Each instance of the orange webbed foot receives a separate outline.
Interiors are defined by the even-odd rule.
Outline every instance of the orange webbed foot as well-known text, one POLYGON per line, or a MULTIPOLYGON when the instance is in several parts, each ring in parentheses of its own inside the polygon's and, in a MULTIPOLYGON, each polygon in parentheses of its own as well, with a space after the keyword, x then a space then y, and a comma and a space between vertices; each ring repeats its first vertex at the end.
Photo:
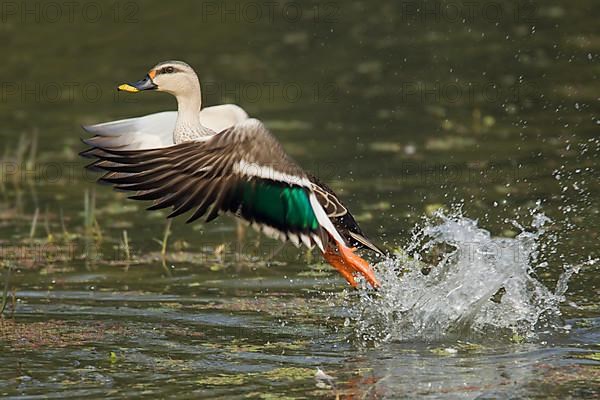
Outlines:
POLYGON ((329 249, 324 253, 324 257, 328 263, 334 267, 347 281, 352 287, 357 287, 358 285, 354 278, 353 273, 354 271, 348 266, 346 264, 341 256, 334 250, 329 249))
POLYGON ((339 271, 342 276, 346 279, 351 286, 357 287, 357 284, 354 278, 355 274, 361 274, 373 288, 378 288, 381 286, 375 275, 373 270, 367 261, 355 254, 356 248, 349 248, 342 244, 338 243, 337 248, 329 247, 324 254, 324 258, 335 268, 339 271))

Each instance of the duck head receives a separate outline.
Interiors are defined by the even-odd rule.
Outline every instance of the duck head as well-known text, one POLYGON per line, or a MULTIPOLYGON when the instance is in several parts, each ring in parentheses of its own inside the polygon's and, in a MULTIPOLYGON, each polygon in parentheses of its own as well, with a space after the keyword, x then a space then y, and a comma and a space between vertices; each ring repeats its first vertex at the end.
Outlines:
POLYGON ((198 78, 194 70, 187 63, 180 61, 166 61, 160 63, 153 67, 143 79, 135 82, 121 84, 118 88, 119 91, 124 91, 133 93, 146 90, 155 90, 169 93, 177 97, 182 96, 193 96, 198 94, 200 87, 198 78))

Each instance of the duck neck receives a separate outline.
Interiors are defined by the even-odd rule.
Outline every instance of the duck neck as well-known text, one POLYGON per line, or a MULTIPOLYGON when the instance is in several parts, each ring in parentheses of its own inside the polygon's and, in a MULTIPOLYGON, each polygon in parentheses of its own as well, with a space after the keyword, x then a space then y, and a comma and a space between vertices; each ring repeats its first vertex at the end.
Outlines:
POLYGON ((187 141, 194 140, 200 137, 214 134, 211 130, 202 125, 200 120, 201 102, 201 96, 199 83, 197 87, 187 93, 176 96, 178 104, 178 111, 173 138, 175 145, 187 141))

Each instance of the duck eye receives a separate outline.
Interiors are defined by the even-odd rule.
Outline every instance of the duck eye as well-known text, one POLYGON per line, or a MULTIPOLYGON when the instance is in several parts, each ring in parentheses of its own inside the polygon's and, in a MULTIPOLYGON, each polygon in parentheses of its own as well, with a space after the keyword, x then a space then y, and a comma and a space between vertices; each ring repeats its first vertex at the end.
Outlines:
POLYGON ((173 73, 174 71, 174 67, 170 66, 163 68, 163 73, 173 73))

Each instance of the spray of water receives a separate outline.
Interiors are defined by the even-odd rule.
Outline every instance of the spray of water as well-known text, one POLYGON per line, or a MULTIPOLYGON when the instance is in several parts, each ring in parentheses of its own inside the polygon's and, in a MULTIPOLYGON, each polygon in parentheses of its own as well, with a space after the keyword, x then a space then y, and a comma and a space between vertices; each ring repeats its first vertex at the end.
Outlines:
POLYGON ((538 209, 532 211, 532 224, 528 229, 516 224, 521 232, 514 238, 494 238, 490 232, 478 226, 477 222, 461 215, 460 210, 449 214, 438 214, 434 220, 429 220, 413 231, 413 238, 405 251, 376 265, 376 271, 383 285, 378 293, 359 291, 359 299, 348 299, 347 305, 351 311, 350 319, 362 341, 442 340, 451 336, 466 337, 483 336, 492 334, 531 339, 542 330, 554 329, 561 325, 559 304, 563 302, 569 278, 578 271, 579 266, 566 266, 553 292, 536 278, 536 269, 547 267, 540 261, 540 249, 544 248, 543 238, 551 221, 538 209))

